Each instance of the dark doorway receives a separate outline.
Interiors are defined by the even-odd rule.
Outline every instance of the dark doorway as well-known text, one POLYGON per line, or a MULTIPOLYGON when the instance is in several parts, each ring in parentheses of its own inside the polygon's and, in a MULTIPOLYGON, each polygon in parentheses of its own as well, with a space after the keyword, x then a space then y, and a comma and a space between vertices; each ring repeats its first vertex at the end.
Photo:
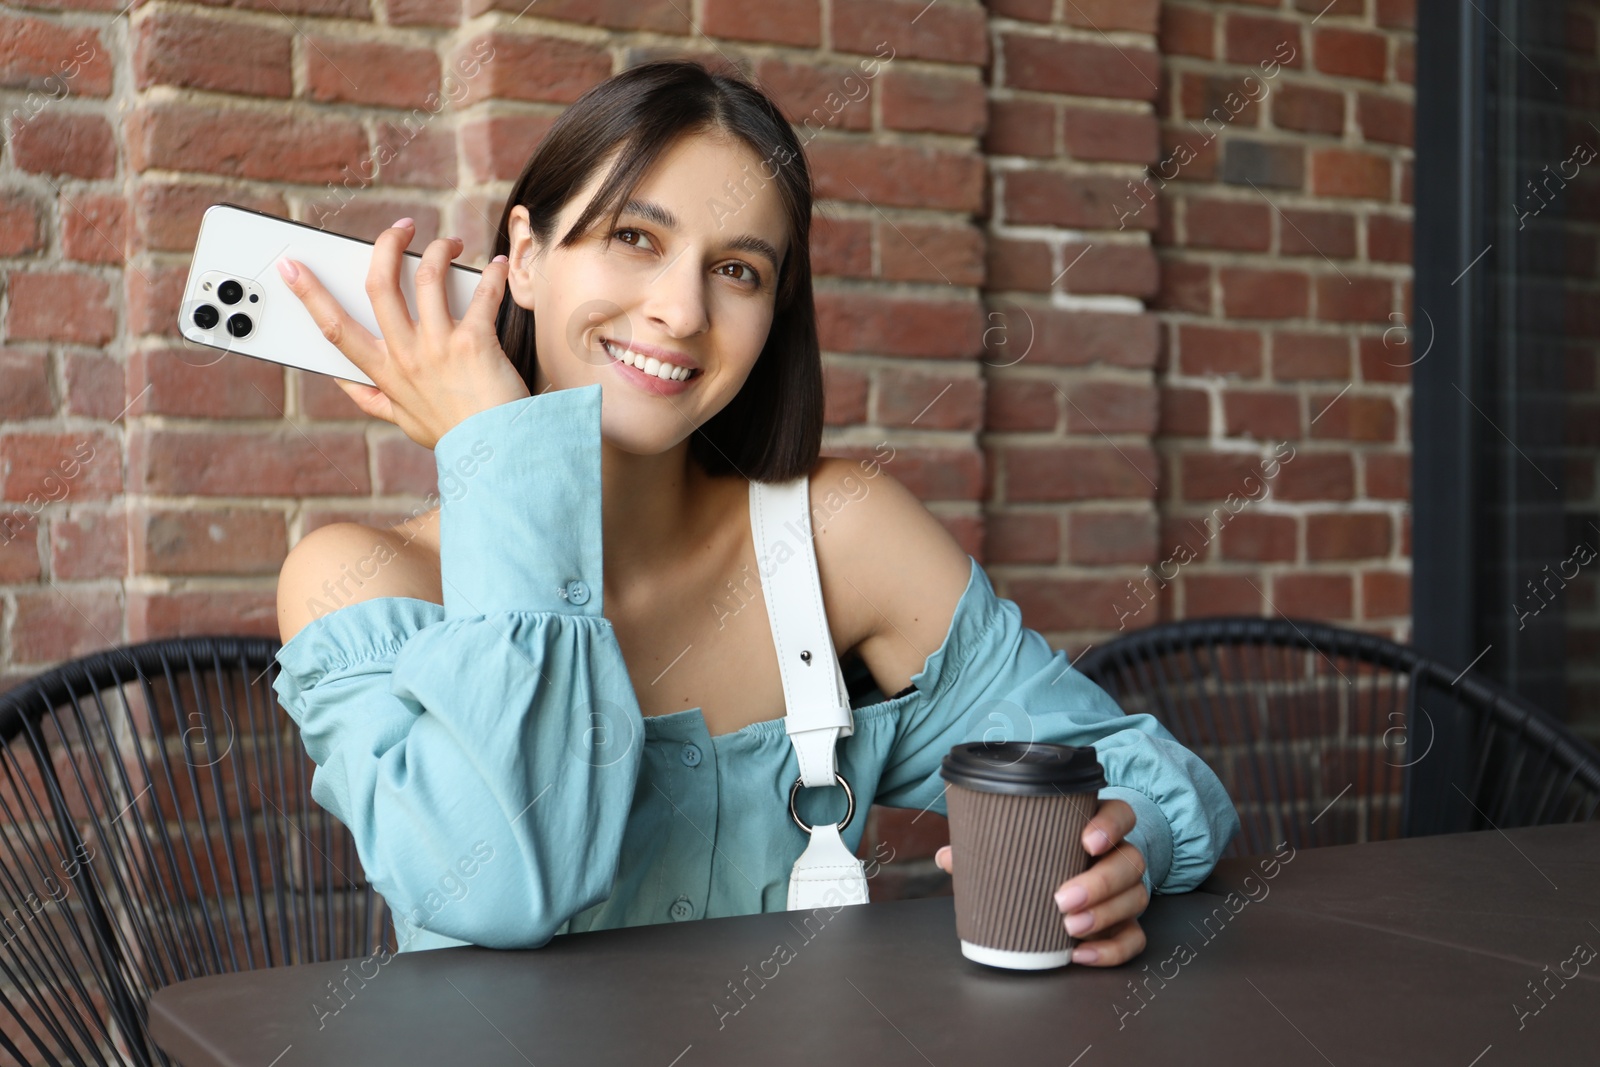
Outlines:
POLYGON ((1418 30, 1415 295, 1409 333, 1414 376, 1413 587, 1414 640, 1423 653, 1482 672, 1565 721, 1591 741, 1600 740, 1600 302, 1600 0, 1422 0, 1418 30))

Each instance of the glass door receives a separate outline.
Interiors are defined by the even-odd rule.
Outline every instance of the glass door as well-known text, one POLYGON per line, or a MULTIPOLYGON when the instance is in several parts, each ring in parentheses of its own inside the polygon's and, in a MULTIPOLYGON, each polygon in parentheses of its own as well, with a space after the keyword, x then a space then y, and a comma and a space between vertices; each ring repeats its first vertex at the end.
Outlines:
POLYGON ((1600 284, 1600 0, 1442 0, 1419 10, 1415 294, 1409 333, 1414 365, 1414 641, 1428 655, 1484 673, 1564 721, 1592 742, 1600 742, 1600 284))

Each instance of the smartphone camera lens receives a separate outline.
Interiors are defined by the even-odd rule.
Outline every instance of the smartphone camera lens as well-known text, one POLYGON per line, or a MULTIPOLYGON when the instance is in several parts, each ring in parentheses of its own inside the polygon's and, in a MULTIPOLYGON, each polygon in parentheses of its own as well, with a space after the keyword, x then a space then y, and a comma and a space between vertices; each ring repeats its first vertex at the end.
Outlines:
POLYGON ((231 336, 238 338, 242 338, 248 335, 253 328, 253 323, 249 316, 241 313, 230 315, 227 321, 227 329, 231 336))
POLYGON ((231 305, 236 303, 243 297, 243 289, 239 282, 229 279, 219 284, 217 288, 217 296, 223 303, 231 305))
POLYGON ((209 330, 214 328, 220 320, 220 314, 217 308, 209 304, 202 304, 193 311, 193 321, 202 329, 209 330))

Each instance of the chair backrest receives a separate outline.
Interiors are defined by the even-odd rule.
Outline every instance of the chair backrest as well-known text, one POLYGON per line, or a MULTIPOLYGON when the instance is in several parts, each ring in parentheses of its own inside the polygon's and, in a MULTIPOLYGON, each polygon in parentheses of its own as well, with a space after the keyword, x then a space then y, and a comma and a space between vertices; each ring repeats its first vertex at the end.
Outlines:
POLYGON ((189 637, 126 646, 67 663, 0 696, 0 1049, 24 1063, 167 1063, 144 1028, 150 994, 171 982, 214 973, 362 956, 394 944, 388 908, 366 882, 348 832, 310 799, 311 762, 271 686, 279 642, 261 637, 189 637))
POLYGON ((1149 712, 1218 773, 1240 813, 1242 830, 1225 855, 1267 854, 1286 841, 1296 848, 1594 818, 1600 805, 1600 754, 1556 719, 1488 682, 1443 666, 1380 636, 1304 620, 1239 616, 1186 620, 1147 627, 1083 654, 1076 667, 1103 687, 1129 713, 1149 712))

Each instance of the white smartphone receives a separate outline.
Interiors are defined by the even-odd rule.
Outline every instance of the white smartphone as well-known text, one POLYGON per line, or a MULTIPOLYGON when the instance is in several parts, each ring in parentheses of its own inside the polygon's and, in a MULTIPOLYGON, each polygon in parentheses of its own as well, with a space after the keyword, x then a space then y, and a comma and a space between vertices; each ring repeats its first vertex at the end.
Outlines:
MULTIPOLYGON (((367 241, 227 203, 217 203, 205 211, 178 315, 181 336, 203 346, 375 386, 374 382, 325 337, 301 301, 282 280, 275 263, 286 256, 306 265, 354 319, 376 336, 382 336, 364 285, 374 245, 367 241)), ((482 272, 453 263, 447 277, 446 298, 451 315, 459 321, 465 314, 482 272)), ((422 255, 409 249, 401 258, 399 285, 413 320, 418 318, 414 277, 422 255)))

